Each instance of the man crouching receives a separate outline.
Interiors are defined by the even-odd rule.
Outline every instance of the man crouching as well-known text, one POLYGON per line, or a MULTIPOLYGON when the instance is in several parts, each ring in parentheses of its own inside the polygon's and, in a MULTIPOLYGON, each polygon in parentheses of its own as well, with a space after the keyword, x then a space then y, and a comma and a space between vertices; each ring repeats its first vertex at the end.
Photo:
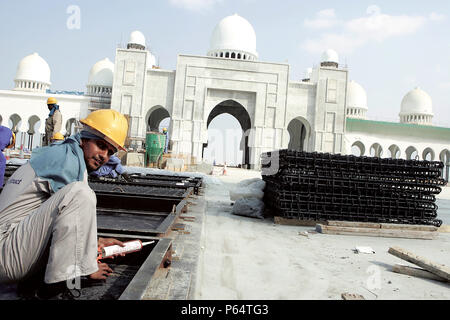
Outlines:
POLYGON ((88 185, 88 173, 97 169, 107 162, 111 156, 119 149, 123 150, 128 128, 127 120, 123 115, 112 109, 96 110, 82 120, 84 127, 81 132, 68 138, 62 144, 36 149, 29 162, 21 167, 11 176, 0 195, 0 282, 22 282, 34 277, 43 277, 42 281, 43 285, 37 295, 44 298, 51 297, 52 288, 59 288, 67 282, 82 276, 98 280, 107 278, 113 271, 106 263, 97 263, 98 248, 115 244, 124 246, 119 240, 110 238, 97 238, 96 204, 97 200, 94 192, 88 185))

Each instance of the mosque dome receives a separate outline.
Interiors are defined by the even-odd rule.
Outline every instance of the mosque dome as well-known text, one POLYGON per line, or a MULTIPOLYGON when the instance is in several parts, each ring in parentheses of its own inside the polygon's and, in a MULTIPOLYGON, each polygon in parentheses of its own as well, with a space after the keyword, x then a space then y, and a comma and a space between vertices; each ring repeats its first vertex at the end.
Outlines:
POLYGON ((245 19, 236 14, 229 16, 222 19, 217 25, 213 31, 210 41, 210 49, 208 53, 209 56, 249 60, 255 60, 258 58, 258 54, 256 50, 256 34, 251 24, 245 19))
POLYGON ((44 91, 49 88, 50 84, 50 76, 51 72, 48 64, 38 53, 34 53, 25 57, 19 62, 15 78, 15 90, 34 91, 44 91))
POLYGON ((403 123, 430 124, 433 116, 432 107, 432 100, 430 96, 424 91, 418 87, 407 93, 402 100, 401 105, 400 117, 400 121, 403 123))
POLYGON ((355 108, 368 109, 367 104, 367 95, 365 89, 358 83, 352 80, 348 83, 347 92, 347 106, 355 108))
POLYGON ((347 117, 353 118, 366 119, 366 114, 368 109, 367 102, 367 95, 365 89, 358 83, 352 80, 347 85, 347 117))
POLYGON ((137 49, 144 50, 146 46, 145 36, 142 33, 142 32, 135 30, 136 31, 131 32, 129 41, 127 47, 129 49, 137 49))
POLYGON ((112 91, 113 82, 114 74, 114 64, 107 58, 99 61, 91 68, 89 73, 87 87, 88 95, 111 95, 112 91))
POLYGON ((322 53, 321 60, 321 66, 331 66, 338 67, 339 61, 339 57, 336 51, 335 51, 331 49, 328 49, 322 53))
POLYGON ((114 64, 107 58, 99 61, 90 69, 88 80, 88 85, 97 86, 105 86, 112 87, 113 83, 114 71, 114 64))

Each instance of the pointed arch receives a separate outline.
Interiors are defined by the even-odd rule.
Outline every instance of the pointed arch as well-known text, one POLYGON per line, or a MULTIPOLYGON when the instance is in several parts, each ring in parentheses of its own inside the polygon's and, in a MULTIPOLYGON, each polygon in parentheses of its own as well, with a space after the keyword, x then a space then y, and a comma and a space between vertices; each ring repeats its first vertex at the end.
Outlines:
MULTIPOLYGON (((242 132, 242 136, 239 144, 239 148, 242 152, 242 164, 246 166, 250 165, 250 154, 248 145, 251 126, 251 119, 249 114, 247 110, 241 104, 234 100, 230 99, 229 100, 225 100, 217 104, 210 112, 207 119, 206 126, 207 130, 213 119, 220 115, 225 113, 229 114, 235 118, 241 126, 242 132)), ((208 148, 208 143, 203 144, 202 157, 204 156, 204 151, 207 146, 208 148)))
POLYGON ((364 156, 366 151, 366 149, 364 143, 360 141, 357 141, 353 143, 351 149, 352 154, 356 156, 364 156))
POLYGON ((311 126, 307 120, 300 116, 295 118, 290 121, 287 128, 290 138, 288 146, 288 149, 300 151, 308 151, 309 147, 309 143, 311 132, 311 126))

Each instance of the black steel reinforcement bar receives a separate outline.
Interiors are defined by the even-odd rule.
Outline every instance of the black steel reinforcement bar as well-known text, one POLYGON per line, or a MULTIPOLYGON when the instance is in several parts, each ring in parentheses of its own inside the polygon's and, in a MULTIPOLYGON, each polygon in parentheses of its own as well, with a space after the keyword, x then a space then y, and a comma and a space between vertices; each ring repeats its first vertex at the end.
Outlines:
POLYGON ((340 220, 424 224, 439 225, 443 222, 437 218, 437 208, 435 195, 440 193, 446 181, 441 178, 443 163, 436 161, 426 161, 348 156, 338 154, 301 152, 289 150, 281 150, 262 154, 262 175, 266 184, 264 200, 267 205, 277 210, 277 214, 290 218, 321 220, 340 220), (273 173, 273 167, 278 169, 273 173))
POLYGON ((90 177, 89 180, 92 183, 106 183, 122 185, 138 186, 149 187, 168 187, 178 189, 184 189, 193 188, 194 194, 198 194, 199 190, 202 185, 202 178, 177 176, 149 174, 145 175, 134 173, 130 175, 128 180, 114 178, 110 178, 102 177, 98 178, 94 177, 90 177))

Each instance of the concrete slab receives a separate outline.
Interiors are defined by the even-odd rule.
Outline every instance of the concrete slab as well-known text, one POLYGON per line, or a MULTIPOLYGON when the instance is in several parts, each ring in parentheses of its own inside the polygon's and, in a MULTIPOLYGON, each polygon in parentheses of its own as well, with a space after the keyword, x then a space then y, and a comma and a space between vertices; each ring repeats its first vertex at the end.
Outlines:
POLYGON ((450 285, 431 280, 411 277, 390 271, 395 264, 405 262, 387 253, 390 246, 399 246, 441 264, 450 265, 450 234, 441 232, 436 240, 399 239, 395 238, 377 238, 362 236, 332 235, 310 233, 308 237, 302 236, 300 232, 313 231, 315 227, 309 227, 278 225, 273 223, 273 218, 267 218, 263 220, 233 215, 228 191, 241 180, 260 176, 260 172, 229 168, 227 176, 219 176, 217 180, 207 181, 205 192, 206 209, 203 221, 201 244, 194 299, 257 299, 321 299, 342 299, 342 293, 349 292, 362 295, 366 300, 381 299, 450 299, 450 285), (357 254, 352 250, 357 246, 369 246, 375 250, 374 254, 357 254))

